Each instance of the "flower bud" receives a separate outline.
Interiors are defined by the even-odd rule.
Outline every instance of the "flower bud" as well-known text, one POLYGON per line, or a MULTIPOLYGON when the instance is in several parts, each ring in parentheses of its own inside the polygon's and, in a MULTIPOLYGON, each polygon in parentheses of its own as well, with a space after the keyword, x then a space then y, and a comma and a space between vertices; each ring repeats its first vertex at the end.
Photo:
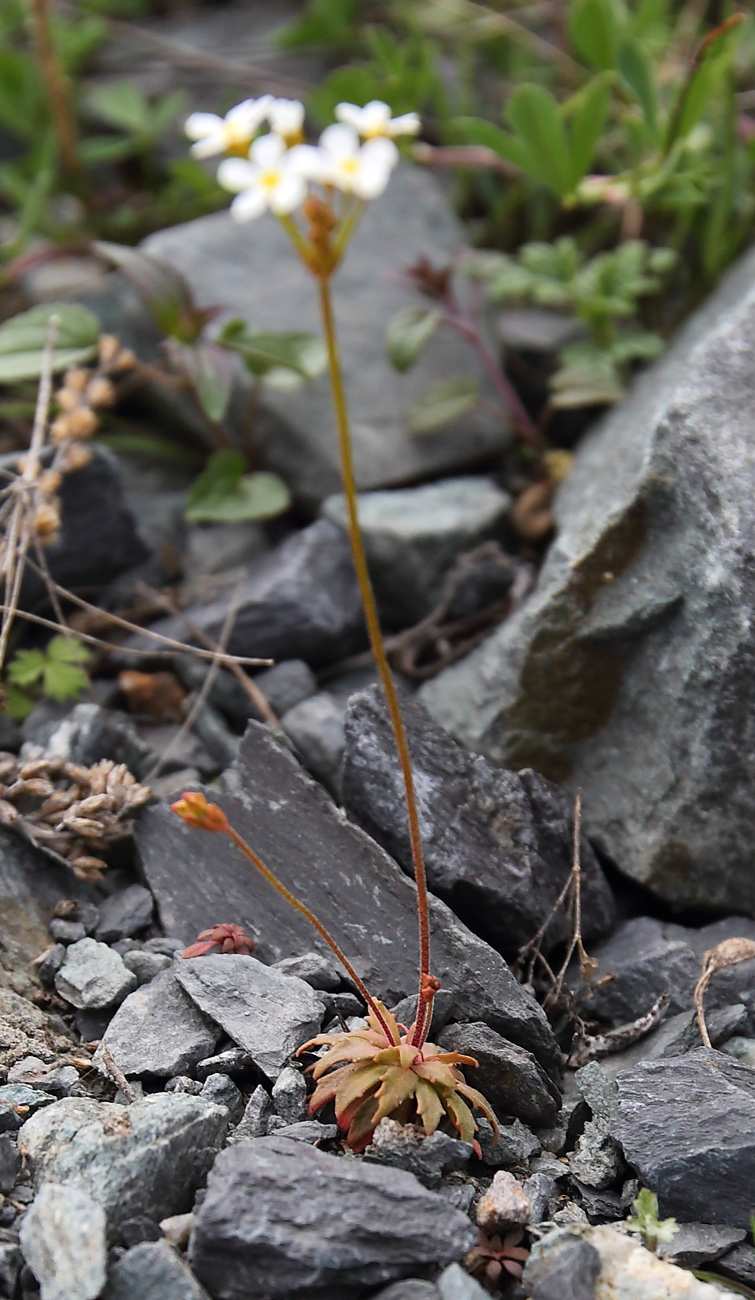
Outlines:
POLYGON ((69 415, 62 415, 55 419, 50 428, 50 434, 53 441, 59 443, 64 441, 72 437, 72 433, 69 415))
POLYGON ((68 415, 71 436, 78 438, 88 438, 95 432, 99 424, 98 416, 88 407, 81 407, 68 415))
POLYGON ((72 442, 62 451, 62 467, 64 472, 71 472, 82 468, 91 462, 92 453, 90 448, 80 443, 72 442))
POLYGON ((103 365, 109 365, 117 358, 120 348, 120 341, 116 335, 102 334, 99 340, 98 351, 99 362, 103 365))
POLYGON ((228 826, 227 818, 220 807, 214 804, 209 804, 204 795, 197 792, 184 792, 182 799, 171 805, 171 809, 186 822, 189 827, 221 832, 227 830, 228 826))
POLYGON ((57 493, 62 484, 62 474, 52 470, 47 470, 40 475, 39 485, 40 489, 45 495, 52 496, 57 493))
POLYGON ((76 409, 81 403, 81 392, 67 386, 62 388, 57 392, 56 397, 58 405, 62 411, 69 412, 76 409))
POLYGON ((92 407, 101 407, 113 405, 116 399, 115 387, 110 380, 99 375, 93 379, 86 389, 86 399, 92 407))
POLYGON ((51 539, 57 532, 60 526, 60 509, 58 503, 52 499, 41 503, 36 509, 33 522, 34 530, 37 536, 42 539, 51 539))
POLYGON ((124 348, 120 350, 110 368, 113 373, 120 373, 127 370, 133 369, 137 363, 137 359, 135 353, 130 349, 124 348))
POLYGON ((69 369, 64 375, 64 387, 77 392, 83 392, 85 389, 91 377, 91 371, 82 367, 69 369))

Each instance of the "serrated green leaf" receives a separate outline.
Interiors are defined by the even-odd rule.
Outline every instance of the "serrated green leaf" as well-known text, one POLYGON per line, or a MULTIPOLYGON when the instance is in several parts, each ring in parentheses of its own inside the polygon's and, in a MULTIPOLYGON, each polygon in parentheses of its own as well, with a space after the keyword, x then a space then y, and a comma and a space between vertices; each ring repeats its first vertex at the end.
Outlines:
POLYGON ((620 28, 615 7, 611 0, 576 0, 571 9, 568 20, 569 34, 578 54, 600 71, 614 69, 620 28))
POLYGON ((49 661, 72 664, 89 662, 92 652, 80 641, 74 637, 67 637, 59 635, 53 637, 48 644, 46 654, 49 661))
POLYGON ((275 474, 264 472, 245 474, 246 463, 243 456, 235 451, 227 450, 215 453, 210 459, 204 474, 197 480, 188 494, 185 515, 188 520, 194 522, 237 522, 259 520, 275 517, 289 508, 291 501, 290 493, 284 482, 275 474))
POLYGON ((89 681, 86 673, 77 664, 60 661, 51 661, 47 660, 43 675, 43 690, 45 695, 54 700, 61 701, 74 698, 87 688, 89 681))
POLYGON ((423 434, 432 432, 462 415, 475 406, 478 399, 478 384, 474 378, 467 376, 456 376, 439 382, 428 388, 411 408, 408 421, 411 432, 415 434, 423 434))
POLYGON ((9 681, 20 687, 31 686, 40 680, 44 671, 47 661, 44 652, 37 650, 20 650, 8 666, 7 676, 9 681))
POLYGON ((539 85, 524 85, 517 89, 508 102, 506 116, 527 152, 527 170, 563 199, 572 189, 572 163, 569 143, 559 105, 551 93, 539 85))
POLYGON ((88 360, 94 353, 100 332, 100 323, 93 313, 79 304, 67 303, 55 303, 39 306, 11 318, 0 325, 0 383, 10 383, 37 378, 41 374, 43 350, 48 333, 50 319, 52 315, 59 317, 53 366, 55 372, 88 360))
POLYGON ((617 55, 617 68, 622 78, 640 105, 647 126, 653 138, 658 139, 658 104, 654 70, 647 52, 641 43, 635 39, 627 39, 621 43, 617 55))
POLYGON ((396 314, 389 324, 386 334, 386 342, 389 359, 396 370, 404 372, 410 369, 442 319, 442 313, 436 308, 408 307, 396 314))

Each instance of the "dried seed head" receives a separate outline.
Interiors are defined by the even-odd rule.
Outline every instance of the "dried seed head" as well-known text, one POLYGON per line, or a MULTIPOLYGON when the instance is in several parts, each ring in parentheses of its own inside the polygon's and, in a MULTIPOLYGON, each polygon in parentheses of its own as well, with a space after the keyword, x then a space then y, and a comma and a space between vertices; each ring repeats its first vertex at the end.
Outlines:
POLYGON ((34 530, 38 538, 49 540, 58 532, 60 525, 60 508, 57 502, 52 499, 39 504, 34 515, 33 524, 34 530))
POLYGON ((70 865, 77 878, 92 883, 99 883, 103 872, 106 868, 106 864, 103 860, 93 857, 81 855, 70 859, 70 865))
POLYGON ((53 441, 59 443, 64 441, 72 437, 72 431, 70 421, 70 416, 66 414, 58 417, 53 421, 50 427, 50 434, 53 441))
POLYGON ((99 360, 102 365, 108 366, 115 360, 119 353, 120 349, 120 342, 117 336, 108 334, 104 334, 100 336, 98 347, 98 354, 99 360))
POLYGON ((112 406, 115 401, 116 397, 116 389, 110 380, 101 376, 93 378, 86 391, 86 400, 94 407, 112 406))
POLYGON ((111 367, 111 373, 120 373, 134 368, 137 364, 137 358, 135 354, 130 348, 121 349, 111 367))
POLYGON ((75 368, 67 371, 64 376, 64 387, 79 393, 83 393, 91 377, 91 371, 85 368, 75 368))
POLYGON ((66 386, 57 391, 56 398, 58 405, 62 411, 69 412, 76 409, 81 403, 82 395, 81 391, 66 386))
POLYGON ((40 475, 39 486, 41 491, 45 494, 51 496, 58 492, 62 484, 62 476, 59 472, 51 470, 47 470, 40 475))
POLYGON ((99 424, 99 420, 94 411, 87 407, 80 407, 68 415, 72 437, 81 438, 88 438, 95 432, 99 424))
POLYGON ((63 457, 63 467, 65 472, 71 472, 82 468, 91 462, 92 452, 90 448, 80 443, 73 442, 64 450, 63 457))

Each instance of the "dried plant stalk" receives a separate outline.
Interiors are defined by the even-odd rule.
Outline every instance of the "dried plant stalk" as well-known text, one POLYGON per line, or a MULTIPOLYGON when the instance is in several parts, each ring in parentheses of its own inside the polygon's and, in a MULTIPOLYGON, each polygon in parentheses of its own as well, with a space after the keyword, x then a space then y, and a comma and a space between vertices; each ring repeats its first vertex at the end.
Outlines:
POLYGON ((704 1046, 708 1047, 712 1046, 704 1015, 704 996, 715 972, 726 967, 734 965, 755 957, 755 942, 744 938, 731 938, 706 951, 703 956, 701 974, 694 992, 694 1002, 699 1030, 704 1046))

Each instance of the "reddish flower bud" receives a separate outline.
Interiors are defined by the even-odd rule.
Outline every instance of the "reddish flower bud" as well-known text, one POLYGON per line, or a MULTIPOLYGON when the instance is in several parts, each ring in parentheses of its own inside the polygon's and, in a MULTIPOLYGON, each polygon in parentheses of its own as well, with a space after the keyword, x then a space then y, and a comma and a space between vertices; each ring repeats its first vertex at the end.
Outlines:
POLYGON ((189 826, 210 831, 222 832, 227 830, 228 826, 227 818, 220 807, 214 804, 210 804, 202 793, 185 791, 181 800, 171 805, 171 809, 186 822, 189 826))

